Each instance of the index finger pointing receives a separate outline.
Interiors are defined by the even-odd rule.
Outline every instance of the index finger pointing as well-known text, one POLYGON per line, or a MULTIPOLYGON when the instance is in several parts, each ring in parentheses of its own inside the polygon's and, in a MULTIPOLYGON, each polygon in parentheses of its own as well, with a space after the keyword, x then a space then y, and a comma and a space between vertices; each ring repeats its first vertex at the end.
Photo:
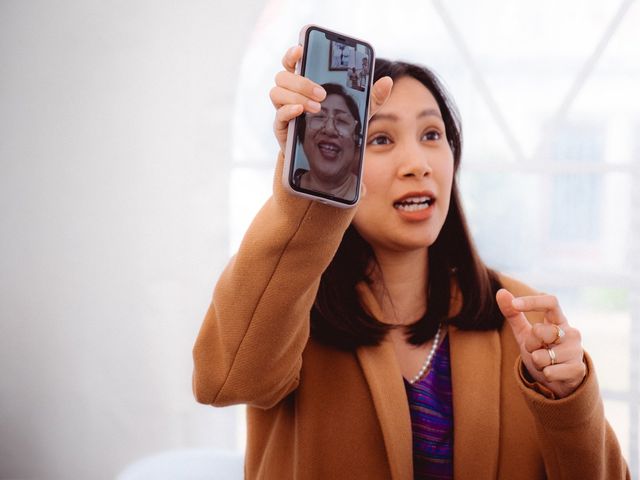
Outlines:
POLYGON ((552 295, 537 295, 533 296, 525 296, 514 299, 512 303, 513 307, 522 312, 535 311, 537 312, 545 312, 545 318, 555 324, 563 324, 567 322, 556 297, 552 295))
POLYGON ((519 343, 523 340, 531 329, 531 326, 523 314, 516 309, 512 307, 513 295, 507 289, 501 288, 496 294, 496 300, 501 312, 512 328, 515 336, 519 343))

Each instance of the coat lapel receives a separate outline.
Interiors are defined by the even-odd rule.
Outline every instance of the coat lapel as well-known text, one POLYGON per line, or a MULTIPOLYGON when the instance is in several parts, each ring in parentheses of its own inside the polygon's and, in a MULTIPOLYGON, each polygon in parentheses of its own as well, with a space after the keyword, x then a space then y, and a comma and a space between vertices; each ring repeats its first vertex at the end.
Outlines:
POLYGON ((501 351, 499 333, 495 331, 481 332, 462 331, 450 326, 449 332, 452 384, 454 427, 454 476, 456 480, 469 480, 497 478, 499 439, 500 377, 501 351))
MULTIPOLYGON (((381 345, 373 347, 359 347, 356 352, 357 356, 370 390, 376 412, 379 420, 391 471, 391 475, 394 480, 406 480, 413 479, 412 434, 409 407, 402 375, 391 342, 384 340, 381 345)), ((378 319, 382 319, 380 309, 371 292, 364 284, 358 287, 363 303, 371 315, 378 319)))
POLYGON ((396 480, 413 479, 412 436, 409 407, 402 377, 391 342, 385 341, 378 347, 361 347, 357 349, 357 355, 369 387, 382 432, 393 479, 396 480))

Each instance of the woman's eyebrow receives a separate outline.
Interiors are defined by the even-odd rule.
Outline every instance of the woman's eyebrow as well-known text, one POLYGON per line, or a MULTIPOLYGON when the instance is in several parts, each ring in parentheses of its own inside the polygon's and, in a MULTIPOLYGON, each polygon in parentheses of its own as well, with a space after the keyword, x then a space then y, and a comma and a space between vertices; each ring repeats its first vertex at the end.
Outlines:
MULTIPOLYGON (((373 115, 369 122, 370 123, 376 120, 385 120, 398 121, 399 117, 395 114, 390 113, 384 114, 376 113, 378 114, 373 115)), ((442 120, 441 113, 437 109, 429 108, 431 109, 426 109, 422 111, 418 114, 416 118, 421 118, 427 116, 434 116, 442 120)))
POLYGON ((442 120, 442 116, 439 110, 435 109, 426 109, 424 110, 418 114, 417 118, 420 118, 426 116, 434 116, 442 120))

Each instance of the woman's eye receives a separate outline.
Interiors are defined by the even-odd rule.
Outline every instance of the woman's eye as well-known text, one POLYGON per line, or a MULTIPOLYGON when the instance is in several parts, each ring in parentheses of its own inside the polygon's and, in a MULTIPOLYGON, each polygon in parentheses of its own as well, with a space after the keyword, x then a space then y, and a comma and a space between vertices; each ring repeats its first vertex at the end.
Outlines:
POLYGON ((390 143, 390 138, 385 135, 377 135, 370 140, 369 144, 374 145, 385 145, 390 143))
POLYGON ((442 137, 441 136, 440 132, 435 130, 431 130, 424 133, 423 136, 426 140, 433 141, 438 140, 442 137))

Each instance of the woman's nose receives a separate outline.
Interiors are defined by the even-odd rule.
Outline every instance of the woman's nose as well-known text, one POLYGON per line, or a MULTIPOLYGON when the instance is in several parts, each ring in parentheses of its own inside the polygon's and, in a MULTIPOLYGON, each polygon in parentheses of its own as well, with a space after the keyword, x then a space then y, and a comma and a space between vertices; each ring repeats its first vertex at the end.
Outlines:
POLYGON ((329 116, 324 123, 323 128, 324 132, 331 135, 336 136, 340 135, 339 134, 338 130, 337 130, 335 122, 335 118, 331 116, 329 116))
POLYGON ((432 172, 432 168, 428 151, 420 145, 408 145, 399 152, 402 156, 398 174, 403 177, 414 177, 421 178, 430 175, 432 172))

